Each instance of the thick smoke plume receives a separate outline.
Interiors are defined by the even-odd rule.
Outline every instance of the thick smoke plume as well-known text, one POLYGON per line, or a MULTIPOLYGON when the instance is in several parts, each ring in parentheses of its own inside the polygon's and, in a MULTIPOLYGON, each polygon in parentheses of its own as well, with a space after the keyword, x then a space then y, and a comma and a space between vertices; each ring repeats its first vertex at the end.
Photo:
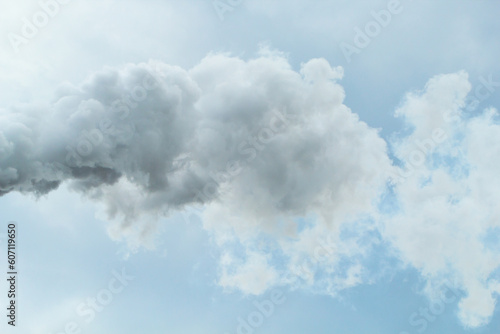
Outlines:
POLYGON ((342 77, 342 68, 332 68, 325 60, 315 59, 303 65, 300 73, 294 72, 284 58, 273 54, 247 62, 222 55, 211 55, 190 71, 156 62, 127 66, 121 69, 107 69, 96 74, 79 86, 66 85, 59 88, 54 103, 44 106, 19 106, 1 113, 0 150, 1 154, 0 187, 2 194, 15 191, 40 195, 55 189, 63 182, 69 182, 74 189, 99 197, 108 202, 110 212, 121 213, 128 222, 147 210, 166 212, 189 205, 220 201, 223 196, 240 196, 249 211, 258 210, 268 214, 302 215, 321 206, 327 193, 336 209, 327 212, 340 217, 367 209, 378 188, 384 184, 386 171, 390 166, 385 142, 342 103, 344 91, 335 81, 342 77), (126 187, 134 187, 134 194, 121 193, 121 197, 112 189, 126 187))
POLYGON ((343 76, 342 68, 332 68, 325 59, 311 59, 296 72, 281 54, 264 50, 258 58, 247 61, 226 55, 209 55, 190 71, 153 61, 102 70, 79 85, 64 84, 58 89, 52 102, 44 105, 20 105, 0 111, 0 196, 15 191, 40 196, 55 190, 64 183, 74 190, 103 204, 110 219, 116 223, 110 227, 111 236, 139 242, 154 231, 155 222, 174 213, 198 210, 204 226, 222 249, 218 283, 229 290, 235 288, 250 294, 260 294, 273 285, 306 286, 318 292, 334 295, 343 289, 373 280, 385 267, 381 258, 390 255, 403 264, 417 268, 428 281, 427 292, 432 298, 443 281, 452 282, 466 294, 460 302, 460 319, 468 326, 483 326, 493 313, 500 286, 497 276, 500 263, 500 249, 486 236, 499 234, 500 225, 498 209, 500 180, 497 171, 500 143, 496 109, 470 116, 463 113, 471 87, 465 72, 433 77, 422 91, 409 93, 394 115, 405 118, 410 135, 396 137, 390 145, 343 103, 345 94, 338 82, 343 76), (390 148, 398 163, 388 157, 390 148))

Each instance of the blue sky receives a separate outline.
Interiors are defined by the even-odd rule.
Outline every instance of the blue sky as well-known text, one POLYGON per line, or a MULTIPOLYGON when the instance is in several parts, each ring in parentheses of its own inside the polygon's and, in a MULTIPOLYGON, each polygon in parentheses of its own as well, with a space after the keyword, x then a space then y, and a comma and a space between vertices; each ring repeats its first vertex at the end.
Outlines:
POLYGON ((18 222, 18 316, 16 329, 1 320, 1 333, 51 334, 70 333, 187 333, 191 334, 276 333, 499 333, 500 317, 496 304, 500 290, 500 235, 498 177, 500 83, 498 1, 308 1, 220 0, 41 1, 3 4, 0 16, 0 89, 0 195, 3 232, 9 220, 18 222), (119 132, 105 133, 108 126, 119 132))

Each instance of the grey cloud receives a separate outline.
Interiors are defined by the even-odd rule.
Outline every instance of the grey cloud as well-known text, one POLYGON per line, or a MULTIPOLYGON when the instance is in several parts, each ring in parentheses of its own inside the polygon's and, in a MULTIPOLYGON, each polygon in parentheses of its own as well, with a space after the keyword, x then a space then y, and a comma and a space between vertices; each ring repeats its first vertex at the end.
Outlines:
MULTIPOLYGON (((113 185, 120 188, 119 181, 128 182, 138 189, 132 204, 127 202, 120 205, 137 206, 137 212, 152 210, 165 212, 194 203, 205 203, 220 199, 222 188, 245 197, 251 192, 255 197, 247 205, 255 209, 267 200, 275 211, 305 213, 327 187, 344 191, 359 180, 375 180, 390 163, 384 154, 385 143, 342 104, 345 92, 335 81, 343 76, 340 68, 334 69, 324 60, 313 60, 304 65, 301 73, 295 72, 279 53, 268 52, 258 58, 248 61, 224 55, 210 55, 190 71, 158 62, 126 66, 119 69, 107 68, 93 75, 79 86, 64 84, 57 90, 54 102, 45 106, 22 106, 2 111, 0 188, 3 194, 13 191, 30 192, 40 195, 54 189, 63 182, 69 182, 74 189, 107 199, 100 186, 113 185), (372 157, 375 153, 381 165, 365 167, 358 157, 372 157)), ((115 207, 111 211, 128 211, 115 207)))

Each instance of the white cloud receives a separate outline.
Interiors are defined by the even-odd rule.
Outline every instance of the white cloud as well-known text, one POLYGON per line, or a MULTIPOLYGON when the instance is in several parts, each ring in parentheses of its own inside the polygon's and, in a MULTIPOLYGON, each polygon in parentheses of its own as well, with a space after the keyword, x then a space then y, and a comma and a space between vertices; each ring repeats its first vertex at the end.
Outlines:
POLYGON ((433 129, 440 127, 446 134, 446 140, 426 146, 425 161, 412 167, 413 172, 394 186, 394 190, 400 209, 385 221, 385 236, 390 239, 405 261, 421 271, 422 275, 431 281, 444 282, 443 278, 455 281, 467 295, 459 302, 461 320, 466 326, 475 327, 486 324, 493 313, 496 297, 492 287, 498 278, 495 273, 500 265, 500 253, 486 244, 485 238, 500 226, 497 203, 500 199, 498 191, 499 179, 494 166, 498 166, 500 142, 498 135, 497 113, 493 108, 468 118, 459 111, 465 106, 466 93, 471 89, 466 74, 460 73, 438 76, 430 80, 424 91, 410 96, 397 112, 405 115, 409 126, 414 127, 413 133, 396 142, 396 155, 411 165, 406 159, 411 159, 411 152, 424 151, 423 146, 414 143, 431 139, 433 129))
POLYGON ((237 265, 232 271, 228 266, 233 266, 233 259, 228 260, 228 255, 225 256, 223 261, 226 266, 222 267, 222 272, 218 282, 219 285, 225 288, 232 289, 236 289, 246 294, 250 294, 259 295, 265 292, 268 288, 276 283, 278 275, 277 274, 273 267, 268 264, 268 260, 264 254, 251 252, 246 255, 246 260, 243 264, 237 265))

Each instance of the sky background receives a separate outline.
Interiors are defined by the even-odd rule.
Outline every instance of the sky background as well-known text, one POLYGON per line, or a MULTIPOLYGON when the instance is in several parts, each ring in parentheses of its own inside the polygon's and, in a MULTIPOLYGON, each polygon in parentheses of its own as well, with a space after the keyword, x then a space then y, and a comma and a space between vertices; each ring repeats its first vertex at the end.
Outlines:
MULTIPOLYGON (((188 143, 191 126, 197 129, 195 142, 177 149, 196 157, 192 171, 201 179, 206 177, 197 165, 221 166, 215 159, 225 142, 204 130, 209 128, 221 133, 243 133, 242 137, 226 137, 225 146, 246 138, 243 125, 230 114, 275 98, 272 103, 292 109, 292 125, 270 142, 244 172, 228 182, 227 193, 208 203, 179 202, 167 192, 158 197, 147 197, 155 191, 151 174, 148 182, 124 167, 123 173, 134 177, 147 195, 113 201, 133 188, 129 183, 97 187, 63 176, 59 188, 35 199, 34 190, 21 183, 0 198, 3 230, 9 220, 18 222, 19 299, 18 327, 6 326, 5 315, 0 326, 2 333, 50 334, 71 333, 71 323, 76 323, 81 333, 187 333, 191 334, 276 333, 442 333, 499 333, 500 311, 495 305, 500 291, 500 223, 498 219, 498 118, 494 110, 500 103, 499 2, 494 0, 399 1, 399 9, 370 41, 348 60, 340 45, 355 45, 356 30, 375 22, 373 11, 387 10, 391 1, 234 0, 230 10, 219 12, 232 1, 188 0, 136 0, 71 1, 61 4, 45 26, 14 48, 11 34, 22 35, 23 18, 30 20, 43 9, 38 1, 0 2, 0 135, 0 189, 5 191, 9 168, 28 165, 45 144, 74 145, 80 117, 98 121, 99 116, 78 114, 70 122, 57 99, 79 89, 78 99, 108 101, 99 94, 109 83, 97 73, 117 73, 130 88, 142 68, 157 69, 165 83, 171 76, 183 94, 179 102, 169 95, 150 95, 145 102, 187 105, 194 99, 192 110, 201 110, 200 122, 188 105, 183 119, 170 128, 162 117, 150 123, 163 139, 188 143), (426 164, 399 185, 387 185, 387 174, 415 152, 414 143, 432 138, 437 127, 452 137, 430 154, 426 164), (134 277, 89 323, 78 312, 79 305, 98 295, 121 270, 134 277), (6 149, 17 140, 15 122, 25 122, 18 114, 33 114, 33 148, 23 160, 6 149), (287 187, 273 186, 279 166, 294 165, 300 159, 314 162, 315 172, 287 169, 298 180, 291 197, 286 196, 287 187), (321 239, 331 232, 337 246, 335 260, 313 259, 321 239), (428 319, 418 314, 440 297, 446 280, 454 286, 443 291, 454 300, 428 319), (258 310, 253 302, 272 302, 273 312, 257 326, 239 327, 258 310), (442 110, 462 110, 459 122, 442 122, 442 110), (305 261, 313 267, 314 279, 291 270, 305 261), (299 155, 301 141, 310 143, 312 157, 299 155), (347 143, 341 152, 327 153, 337 142, 347 143), (331 108, 342 115, 334 119, 320 110, 331 108), (285 194, 276 206, 274 188, 285 194), (352 198, 338 189, 357 189, 352 198), (267 89, 267 99, 251 93, 267 89), (129 217, 129 206, 143 215, 129 217), (300 277, 299 283, 290 283, 289 276, 300 277), (281 296, 280 303, 273 303, 273 293, 281 296), (106 214, 114 209, 119 213, 113 218, 106 214), (496 82, 487 90, 484 82, 496 82)), ((259 120, 242 113, 255 127, 247 133, 257 133, 273 114, 264 114, 259 120)), ((135 152, 154 149, 149 141, 134 140, 135 152)), ((129 120, 140 125, 142 105, 132 112, 129 120)), ((136 138, 147 138, 140 129, 136 138)), ((228 153, 220 161, 235 157, 228 153)), ((41 174, 33 168, 25 173, 41 174)))

